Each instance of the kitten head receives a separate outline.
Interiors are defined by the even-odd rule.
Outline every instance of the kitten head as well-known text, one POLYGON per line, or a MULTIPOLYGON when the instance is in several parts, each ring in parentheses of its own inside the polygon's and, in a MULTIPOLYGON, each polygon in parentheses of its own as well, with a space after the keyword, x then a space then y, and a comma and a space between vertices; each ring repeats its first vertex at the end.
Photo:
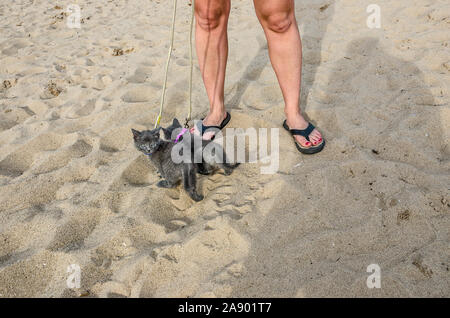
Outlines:
POLYGON ((175 117, 172 124, 166 128, 162 128, 164 135, 164 139, 170 141, 174 141, 177 136, 177 135, 182 127, 178 120, 175 117))
POLYGON ((142 131, 142 132, 132 129, 132 131, 134 138, 134 143, 137 149, 147 155, 149 155, 157 151, 162 143, 163 142, 160 138, 160 133, 161 127, 151 130, 142 131))

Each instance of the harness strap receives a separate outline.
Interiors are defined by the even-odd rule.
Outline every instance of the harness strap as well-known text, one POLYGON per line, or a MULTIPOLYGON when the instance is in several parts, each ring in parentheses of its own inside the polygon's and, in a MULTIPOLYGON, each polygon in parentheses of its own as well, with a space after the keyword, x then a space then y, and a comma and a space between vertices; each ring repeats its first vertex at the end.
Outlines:
POLYGON ((183 128, 180 133, 179 133, 174 141, 174 143, 178 143, 180 138, 189 130, 187 128, 183 128))
POLYGON ((315 126, 310 123, 309 123, 308 127, 305 129, 304 130, 292 129, 289 130, 292 135, 299 135, 304 137, 309 141, 310 141, 309 136, 311 133, 315 128, 315 126))

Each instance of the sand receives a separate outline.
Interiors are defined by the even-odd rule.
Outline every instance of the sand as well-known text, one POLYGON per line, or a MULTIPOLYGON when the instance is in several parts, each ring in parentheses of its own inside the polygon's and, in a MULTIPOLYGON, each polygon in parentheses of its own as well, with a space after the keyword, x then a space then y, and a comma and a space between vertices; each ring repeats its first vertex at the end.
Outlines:
MULTIPOLYGON (((229 178, 220 173, 200 177, 199 184, 205 200, 195 204, 180 188, 167 190, 154 186, 159 179, 146 157, 134 149, 130 128, 140 129, 152 127, 158 110, 172 11, 171 1, 74 1, 81 7, 83 19, 80 30, 66 27, 65 2, 20 0, 0 3, 0 297, 450 297, 450 194, 449 22, 450 8, 447 0, 377 0, 381 10, 381 29, 371 29, 366 26, 368 0, 345 1, 315 0, 297 1, 296 13, 302 36, 304 52, 302 107, 311 121, 319 126, 328 143, 323 153, 310 157, 299 154, 288 134, 280 128, 280 169, 275 175, 260 174, 260 163, 242 164, 229 178), (368 265, 377 264, 381 271, 381 288, 367 288, 368 265), (68 289, 69 265, 76 264, 81 268, 81 287, 68 289)), ((226 87, 226 105, 232 116, 230 127, 281 128, 283 101, 269 59, 263 33, 256 19, 251 1, 233 0, 229 28, 230 50, 226 87)), ((167 125, 173 117, 184 118, 187 106, 189 58, 187 46, 189 7, 180 0, 176 39, 162 124, 167 125)), ((207 111, 207 101, 196 62, 194 73, 194 118, 201 118, 207 111)))

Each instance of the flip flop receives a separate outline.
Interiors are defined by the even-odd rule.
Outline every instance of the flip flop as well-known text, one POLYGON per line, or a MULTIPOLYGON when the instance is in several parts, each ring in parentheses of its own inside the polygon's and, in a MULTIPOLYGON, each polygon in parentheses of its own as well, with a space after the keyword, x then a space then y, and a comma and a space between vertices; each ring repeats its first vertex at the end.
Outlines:
POLYGON ((289 128, 285 120, 283 123, 283 127, 293 136, 295 143, 296 146, 299 151, 304 154, 314 154, 319 152, 321 152, 325 145, 325 141, 322 137, 322 141, 318 144, 314 146, 306 147, 302 146, 295 138, 294 136, 298 135, 302 136, 308 141, 312 143, 309 138, 310 133, 315 129, 315 126, 310 123, 308 123, 308 127, 304 130, 292 129, 289 128))
MULTIPOLYGON (((231 115, 227 112, 226 118, 225 118, 219 126, 207 126, 203 125, 203 120, 204 118, 200 121, 197 122, 197 129, 200 133, 201 131, 201 136, 209 129, 216 129, 221 130, 226 127, 226 126, 229 122, 231 119, 231 115)), ((215 136, 214 134, 211 139, 212 141, 215 137, 215 136)))

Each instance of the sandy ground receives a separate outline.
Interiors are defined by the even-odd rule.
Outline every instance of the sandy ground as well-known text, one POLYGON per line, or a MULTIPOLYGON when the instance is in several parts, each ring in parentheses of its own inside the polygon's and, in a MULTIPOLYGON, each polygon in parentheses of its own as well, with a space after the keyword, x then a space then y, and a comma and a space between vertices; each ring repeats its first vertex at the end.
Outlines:
MULTIPOLYGON (((224 297, 247 296, 323 297, 450 296, 450 194, 449 24, 450 6, 447 0, 380 0, 382 28, 368 29, 366 7, 374 1, 297 0, 296 12, 303 39, 304 53, 302 106, 309 118, 322 129, 328 144, 323 152, 312 157, 298 154, 290 136, 280 128, 280 170, 274 175, 261 175, 259 164, 242 164, 230 178, 218 173, 198 180, 206 200, 194 204, 181 189, 163 190, 154 185, 159 179, 145 156, 134 150, 130 128, 152 127, 157 113, 167 51, 172 6, 170 1, 119 0, 115 1, 73 1, 82 8, 81 30, 66 27, 65 1, 19 0, 0 3, 0 297, 32 296, 55 297, 224 297), (368 265, 377 263, 381 270, 381 289, 369 289, 366 285, 368 265), (81 288, 67 288, 67 267, 77 263, 81 269, 81 288)), ((226 105, 232 116, 231 127, 281 128, 283 101, 269 60, 264 36, 254 14, 251 1, 233 0, 229 27, 230 51, 226 89, 226 105)), ((165 126, 173 117, 184 118, 186 113, 189 63, 187 44, 189 7, 180 0, 175 49, 170 71, 166 107, 162 122, 165 126)), ((194 116, 200 118, 207 112, 207 100, 196 63, 194 78, 194 116)))

